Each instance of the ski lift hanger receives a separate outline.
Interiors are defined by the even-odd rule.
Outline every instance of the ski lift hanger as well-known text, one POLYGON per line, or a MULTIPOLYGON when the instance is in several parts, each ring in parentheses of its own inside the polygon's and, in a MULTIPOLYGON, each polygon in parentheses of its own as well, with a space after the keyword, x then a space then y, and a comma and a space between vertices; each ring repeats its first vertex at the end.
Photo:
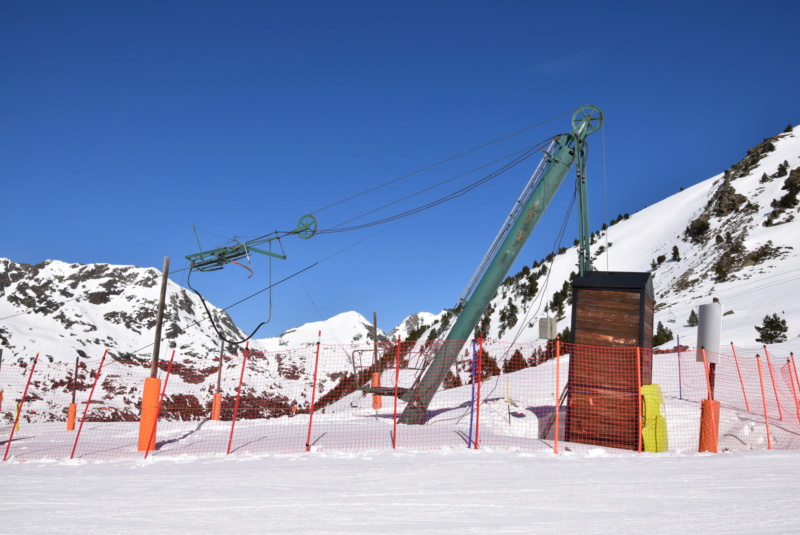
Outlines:
POLYGON ((301 217, 295 229, 285 232, 276 232, 270 235, 252 240, 188 255, 186 257, 190 264, 189 270, 206 272, 219 270, 229 263, 241 265, 238 261, 245 258, 249 259, 251 252, 281 259, 286 259, 285 255, 262 249, 257 246, 268 243, 288 235, 296 235, 303 239, 310 239, 317 232, 317 219, 311 214, 301 217))

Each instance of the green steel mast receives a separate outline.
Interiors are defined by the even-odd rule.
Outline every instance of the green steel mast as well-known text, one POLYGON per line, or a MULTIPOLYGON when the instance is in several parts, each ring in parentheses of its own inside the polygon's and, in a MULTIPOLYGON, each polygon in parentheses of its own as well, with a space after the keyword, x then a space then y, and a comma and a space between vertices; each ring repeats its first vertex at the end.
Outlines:
POLYGON ((506 231, 502 244, 497 247, 481 278, 468 297, 459 304, 460 312, 450 332, 417 385, 403 394, 402 398, 408 402, 399 422, 406 424, 420 424, 431 401, 499 287, 572 165, 577 162, 577 180, 580 221, 579 270, 581 276, 591 269, 589 248, 590 242, 585 174, 586 148, 585 137, 601 127, 603 118, 602 111, 596 106, 588 105, 577 110, 572 119, 573 131, 557 136, 557 151, 545 154, 546 165, 541 176, 510 227, 506 231))

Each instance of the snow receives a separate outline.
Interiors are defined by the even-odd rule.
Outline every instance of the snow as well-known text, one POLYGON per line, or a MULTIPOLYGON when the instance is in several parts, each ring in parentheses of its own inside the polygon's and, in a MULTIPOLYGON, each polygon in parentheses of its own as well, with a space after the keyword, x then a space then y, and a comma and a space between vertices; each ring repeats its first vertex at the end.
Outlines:
POLYGON ((436 451, 369 451, 357 453, 318 453, 200 458, 188 455, 102 463, 80 461, 1 463, 3 487, 0 503, 2 533, 210 533, 362 534, 387 533, 622 533, 795 533, 800 487, 797 469, 800 452, 741 452, 716 455, 613 454, 599 448, 580 453, 516 452, 444 448, 436 451))

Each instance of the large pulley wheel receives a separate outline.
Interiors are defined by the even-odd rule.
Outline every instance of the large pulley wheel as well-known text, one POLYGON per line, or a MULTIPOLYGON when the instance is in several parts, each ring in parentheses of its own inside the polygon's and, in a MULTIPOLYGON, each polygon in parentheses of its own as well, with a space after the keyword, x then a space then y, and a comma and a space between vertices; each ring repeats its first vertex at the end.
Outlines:
POLYGON ((300 218, 297 226, 294 232, 302 239, 308 239, 315 235, 318 223, 316 218, 313 215, 309 214, 300 218))
POLYGON ((574 114, 572 118, 572 125, 574 130, 578 131, 582 126, 586 135, 593 133, 599 129, 603 121, 603 114, 599 107, 592 105, 587 105, 578 109, 574 114))

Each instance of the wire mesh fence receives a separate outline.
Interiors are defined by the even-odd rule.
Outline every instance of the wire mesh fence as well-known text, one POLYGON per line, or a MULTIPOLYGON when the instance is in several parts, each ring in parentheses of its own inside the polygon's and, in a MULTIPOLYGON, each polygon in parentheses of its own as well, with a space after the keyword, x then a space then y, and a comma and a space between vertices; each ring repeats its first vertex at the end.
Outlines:
POLYGON ((159 362, 154 397, 143 403, 151 363, 116 360, 112 353, 100 359, 67 363, 21 358, 5 363, 0 371, 0 442, 4 460, 65 459, 105 460, 160 455, 212 455, 302 452, 311 450, 354 451, 394 448, 496 448, 526 450, 575 451, 601 447, 640 452, 685 452, 751 449, 800 449, 800 384, 793 356, 733 348, 718 355, 681 347, 669 352, 640 348, 605 348, 554 342, 542 344, 510 344, 486 339, 467 342, 418 424, 403 424, 403 415, 422 376, 441 346, 437 341, 355 345, 312 345, 272 352, 243 349, 239 354, 203 359, 180 359, 173 353, 159 362), (149 421, 143 416, 149 409, 154 417, 149 421), (704 447, 703 433, 711 437, 704 447))

